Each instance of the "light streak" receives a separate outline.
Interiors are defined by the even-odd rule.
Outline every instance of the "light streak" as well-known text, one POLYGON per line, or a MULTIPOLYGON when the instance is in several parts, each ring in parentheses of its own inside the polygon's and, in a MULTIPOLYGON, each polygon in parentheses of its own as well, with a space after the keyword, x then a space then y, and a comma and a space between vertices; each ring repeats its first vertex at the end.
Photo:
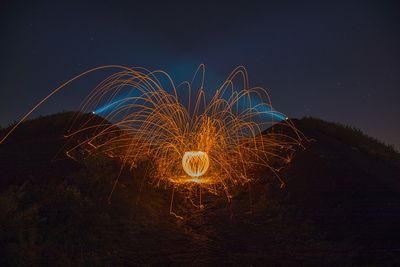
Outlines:
POLYGON ((105 79, 91 91, 81 105, 81 112, 94 114, 84 122, 77 119, 72 126, 73 131, 67 135, 72 145, 65 153, 71 158, 83 151, 90 154, 101 153, 120 160, 123 166, 129 166, 133 172, 140 162, 147 161, 153 163, 147 179, 156 185, 164 184, 171 185, 176 189, 190 190, 195 185, 214 194, 223 193, 229 197, 231 188, 241 186, 255 179, 253 172, 259 169, 267 169, 281 182, 282 187, 284 183, 277 171, 290 161, 294 151, 302 144, 303 136, 286 116, 273 108, 267 91, 259 87, 250 87, 246 70, 242 67, 236 68, 213 94, 207 95, 204 87, 205 67, 201 65, 195 74, 203 78, 199 88, 192 88, 191 83, 185 83, 176 87, 172 79, 164 70, 150 71, 143 68, 130 68, 119 66, 105 66, 92 69, 73 78, 57 88, 31 109, 6 135, 0 142, 1 143, 34 111, 47 99, 75 80, 91 72, 105 68, 116 68, 121 69, 105 79), (97 124, 92 122, 99 114, 105 119, 97 124), (267 130, 274 125, 286 129, 283 131, 267 130))
POLYGON ((119 158, 123 165, 128 165, 134 171, 139 162, 150 161, 152 166, 148 179, 156 185, 169 184, 185 189, 191 188, 195 184, 215 194, 224 193, 228 195, 232 187, 246 184, 254 179, 253 171, 265 167, 284 185, 283 180, 279 177, 278 172, 282 165, 287 163, 297 146, 301 146, 302 136, 287 117, 273 108, 268 94, 265 89, 258 87, 250 87, 246 70, 242 67, 236 68, 213 94, 207 95, 204 85, 204 66, 200 65, 195 74, 203 78, 199 87, 193 88, 189 82, 176 87, 172 78, 165 72, 160 70, 154 71, 134 68, 115 73, 107 78, 93 90, 82 104, 82 112, 95 111, 113 124, 88 126, 88 122, 75 126, 78 130, 70 134, 69 137, 80 136, 86 132, 90 132, 89 136, 67 152, 71 155, 82 147, 94 154, 103 152, 115 158, 119 158), (276 125, 287 130, 282 132, 268 131, 269 128, 276 125))

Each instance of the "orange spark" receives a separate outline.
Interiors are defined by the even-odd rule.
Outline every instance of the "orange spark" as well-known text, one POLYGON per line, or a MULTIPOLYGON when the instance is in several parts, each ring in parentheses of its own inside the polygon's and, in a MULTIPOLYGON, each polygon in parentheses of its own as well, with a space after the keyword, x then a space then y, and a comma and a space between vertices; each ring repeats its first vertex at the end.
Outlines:
POLYGON ((303 137, 287 117, 273 109, 268 93, 261 87, 250 87, 246 70, 242 67, 236 68, 220 86, 214 90, 206 90, 204 85, 205 67, 201 64, 196 73, 192 83, 186 82, 176 86, 171 77, 164 70, 150 71, 143 68, 130 68, 118 66, 107 66, 95 68, 73 78, 54 90, 25 115, 0 142, 1 144, 15 128, 45 101, 73 81, 93 71, 105 68, 117 68, 122 69, 108 77, 92 90, 81 105, 81 111, 92 115, 85 121, 77 122, 70 128, 77 129, 66 136, 75 141, 66 153, 70 157, 79 152, 100 153, 120 160, 123 165, 128 165, 133 171, 140 162, 147 161, 153 162, 149 178, 157 185, 164 183, 189 189, 195 184, 215 194, 223 192, 227 195, 233 186, 242 185, 254 179, 252 172, 258 168, 267 168, 284 185, 277 172, 282 165, 288 163, 288 158, 301 143, 303 137), (287 130, 283 131, 267 130, 276 125, 287 130), (200 76, 200 84, 195 87, 193 82, 200 76), (95 123, 97 116, 104 117, 102 121, 95 123))

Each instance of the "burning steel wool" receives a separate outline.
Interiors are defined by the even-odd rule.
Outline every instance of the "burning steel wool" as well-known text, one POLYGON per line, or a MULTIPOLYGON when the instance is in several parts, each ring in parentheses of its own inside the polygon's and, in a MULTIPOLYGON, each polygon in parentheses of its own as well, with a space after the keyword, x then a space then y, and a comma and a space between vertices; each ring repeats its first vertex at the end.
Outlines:
MULTIPOLYGON (((177 86, 169 75, 162 71, 151 71, 141 68, 129 68, 117 66, 120 70, 106 78, 95 88, 90 93, 81 105, 81 112, 94 114, 87 121, 74 124, 74 131, 67 135, 71 138, 78 137, 79 142, 66 152, 70 157, 83 148, 87 153, 102 153, 121 160, 122 164, 130 167, 133 172, 138 164, 145 161, 151 163, 151 170, 148 175, 148 180, 156 186, 162 184, 173 185, 174 188, 189 189, 196 186, 215 194, 222 193, 229 197, 231 188, 245 184, 252 180, 254 171, 261 168, 268 168, 283 185, 277 171, 282 165, 289 162, 294 151, 301 143, 302 137, 287 117, 273 109, 267 91, 259 87, 250 87, 246 70, 242 67, 237 67, 217 89, 206 88, 204 84, 205 68, 201 64, 192 81, 182 83, 177 86), (102 122, 93 124, 92 119, 102 117, 102 122), (273 126, 284 127, 286 131, 275 131, 273 126)), ((72 81, 81 76, 106 66, 91 70, 76 77, 59 87, 32 109, 28 115, 44 101, 72 81)))
POLYGON ((184 170, 189 176, 194 177, 199 177, 205 174, 208 169, 209 165, 209 159, 207 153, 202 151, 189 151, 184 153, 182 160, 182 166, 184 170))
POLYGON ((287 117, 272 108, 268 94, 263 88, 250 88, 246 71, 243 67, 236 68, 222 85, 214 90, 207 90, 204 85, 204 66, 201 64, 192 83, 187 82, 176 86, 170 76, 162 71, 150 71, 138 68, 125 69, 108 77, 93 90, 81 106, 84 113, 92 112, 112 123, 108 124, 97 124, 87 127, 87 122, 77 126, 79 130, 69 135, 71 137, 90 131, 89 136, 68 152, 71 156, 75 149, 85 145, 89 150, 103 152, 110 156, 120 158, 123 163, 128 165, 134 170, 141 161, 150 161, 152 166, 148 179, 157 186, 163 183, 172 184, 177 188, 190 188, 196 185, 216 194, 223 192, 228 196, 231 187, 245 184, 253 179, 252 173, 256 168, 267 167, 273 172, 291 157, 293 149, 302 142, 300 136, 287 117), (290 128, 290 135, 267 130, 277 124, 290 128), (196 77, 200 81, 195 85, 196 77))

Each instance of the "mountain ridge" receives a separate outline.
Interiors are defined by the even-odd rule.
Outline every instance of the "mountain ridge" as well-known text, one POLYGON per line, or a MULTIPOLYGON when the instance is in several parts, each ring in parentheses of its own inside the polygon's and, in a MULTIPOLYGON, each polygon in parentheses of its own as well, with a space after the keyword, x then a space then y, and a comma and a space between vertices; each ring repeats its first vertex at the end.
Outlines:
POLYGON ((400 251, 400 178, 400 156, 396 151, 352 128, 311 118, 293 120, 294 125, 310 139, 294 156, 293 161, 279 172, 287 185, 283 188, 269 177, 268 171, 261 173, 260 179, 236 192, 232 202, 228 202, 226 198, 205 194, 203 198, 204 209, 195 208, 183 194, 175 194, 173 212, 184 217, 181 221, 168 213, 172 191, 170 187, 156 187, 143 181, 139 165, 135 174, 123 168, 117 188, 109 199, 111 188, 120 169, 118 161, 100 156, 88 158, 78 163, 66 158, 53 161, 65 142, 65 123, 74 113, 63 113, 24 123, 7 142, 0 146, 1 181, 0 186, 0 224, 4 227, 0 234, 0 244, 3 248, 0 263, 4 265, 74 266, 93 265, 103 266, 120 265, 186 265, 205 266, 209 265, 298 266, 391 266, 400 264, 397 256, 400 251))

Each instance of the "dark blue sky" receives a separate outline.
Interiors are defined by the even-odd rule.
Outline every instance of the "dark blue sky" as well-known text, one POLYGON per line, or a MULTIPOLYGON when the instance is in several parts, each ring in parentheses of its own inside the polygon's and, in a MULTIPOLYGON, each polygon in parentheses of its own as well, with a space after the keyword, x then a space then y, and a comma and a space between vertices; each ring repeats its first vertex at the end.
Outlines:
MULTIPOLYGON (((201 1, 186 1, 184 5, 165 0, 161 3, 150 1, 5 1, 0 2, 0 125, 5 126, 17 119, 55 87, 76 74, 100 65, 115 64, 130 66, 143 66, 153 69, 163 68, 179 81, 189 80, 200 62, 206 64, 206 76, 211 91, 217 81, 222 81, 239 64, 247 67, 252 85, 268 88, 274 107, 290 117, 300 117, 309 115, 354 126, 379 139, 400 148, 400 32, 399 9, 395 1, 304 1, 263 1, 231 1, 225 4, 201 1)), ((93 86, 108 73, 99 73, 79 81, 43 106, 35 115, 44 114, 76 107, 93 86)))

